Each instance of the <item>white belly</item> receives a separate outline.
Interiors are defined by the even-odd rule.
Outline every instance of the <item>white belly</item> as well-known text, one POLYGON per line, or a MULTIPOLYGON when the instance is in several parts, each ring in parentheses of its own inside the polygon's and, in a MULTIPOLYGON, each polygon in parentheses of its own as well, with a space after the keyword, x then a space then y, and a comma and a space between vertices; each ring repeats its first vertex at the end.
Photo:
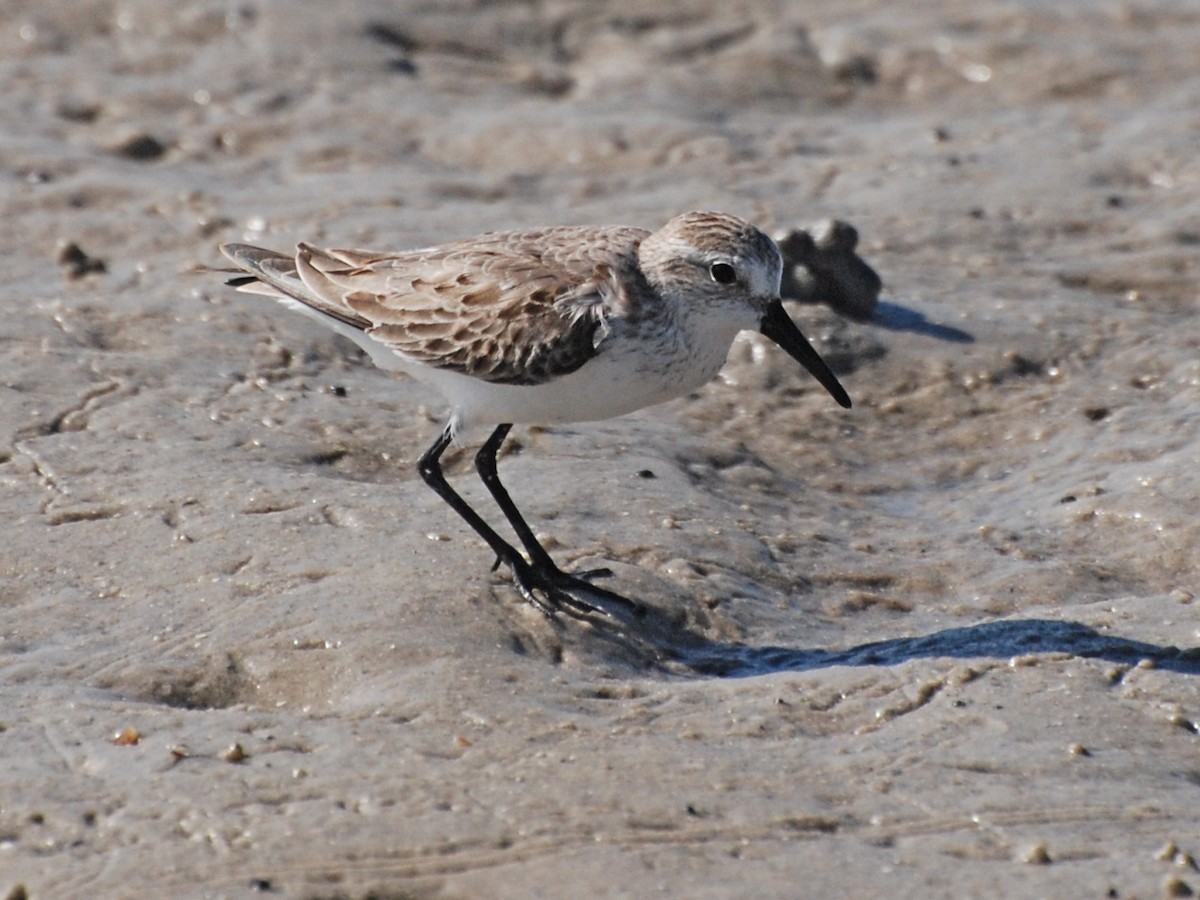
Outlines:
POLYGON ((632 345, 626 352, 610 347, 576 371, 537 385, 494 384, 447 370, 401 361, 398 368, 443 394, 451 406, 457 429, 499 423, 530 424, 550 424, 608 419, 687 394, 711 380, 722 367, 729 344, 722 349, 712 348, 706 353, 696 352, 696 348, 657 348, 659 352, 651 353, 632 345))
POLYGON ((495 384, 445 369, 438 369, 404 358, 359 330, 319 317, 319 321, 350 338, 369 353, 376 365, 386 370, 404 372, 443 395, 451 408, 451 419, 456 432, 479 425, 512 424, 549 424, 600 420, 623 415, 694 391, 712 379, 722 367, 737 329, 729 326, 687 335, 674 329, 649 336, 613 335, 600 353, 574 372, 534 385, 495 384))

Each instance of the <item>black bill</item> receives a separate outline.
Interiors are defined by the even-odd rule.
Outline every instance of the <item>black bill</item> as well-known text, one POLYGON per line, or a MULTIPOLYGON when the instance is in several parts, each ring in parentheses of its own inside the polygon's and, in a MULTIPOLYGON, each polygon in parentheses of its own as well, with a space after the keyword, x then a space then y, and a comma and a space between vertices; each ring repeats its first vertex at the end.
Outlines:
POLYGON ((775 299, 769 305, 760 325, 760 332, 776 343, 794 359, 806 368, 820 384, 824 386, 837 403, 846 409, 851 407, 851 399, 834 374, 793 322, 784 309, 781 300, 775 299))

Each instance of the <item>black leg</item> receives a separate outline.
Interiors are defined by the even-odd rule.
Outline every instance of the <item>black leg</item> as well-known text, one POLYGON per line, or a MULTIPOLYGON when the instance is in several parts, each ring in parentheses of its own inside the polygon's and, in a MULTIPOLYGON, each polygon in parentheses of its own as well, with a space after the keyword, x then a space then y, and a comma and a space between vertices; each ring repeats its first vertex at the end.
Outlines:
POLYGON ((446 480, 440 465, 440 458, 452 441, 451 429, 448 425, 436 441, 418 460, 418 470, 425 483, 430 487, 462 517, 488 544, 499 559, 507 563, 520 555, 517 550, 501 538, 449 484, 446 480))
POLYGON ((447 482, 440 465, 440 458, 453 439, 449 425, 430 448, 419 458, 418 469, 424 481, 484 539, 497 557, 497 562, 507 565, 513 572, 514 582, 526 600, 548 615, 560 608, 586 613, 605 611, 571 593, 572 589, 582 590, 605 597, 630 609, 636 609, 636 605, 617 594, 597 589, 583 581, 559 570, 520 515, 511 499, 499 481, 495 466, 496 452, 511 428, 510 424, 499 426, 478 453, 476 460, 481 476, 530 554, 531 562, 525 560, 518 550, 502 538, 447 482))
POLYGON ((498 476, 496 457, 500 447, 512 428, 512 424, 500 424, 475 455, 475 464, 479 475, 514 530, 529 556, 530 560, 535 567, 550 569, 557 568, 548 553, 542 546, 520 513, 498 476))
POLYGON ((615 593, 598 588, 583 579, 610 576, 612 571, 604 568, 588 571, 576 576, 562 571, 537 539, 499 478, 496 459, 500 447, 512 428, 512 424, 500 424, 476 454, 475 463, 479 475, 515 532, 527 552, 534 571, 544 583, 566 592, 574 590, 589 592, 632 609, 637 605, 615 593))
MULTIPOLYGON (((497 469, 497 453, 512 428, 512 424, 500 424, 476 454, 475 463, 479 475, 515 532, 526 551, 532 564, 540 570, 557 572, 563 579, 571 580, 572 576, 562 573, 533 533, 500 480, 497 469)), ((613 573, 605 567, 579 574, 583 578, 609 577, 613 573)))

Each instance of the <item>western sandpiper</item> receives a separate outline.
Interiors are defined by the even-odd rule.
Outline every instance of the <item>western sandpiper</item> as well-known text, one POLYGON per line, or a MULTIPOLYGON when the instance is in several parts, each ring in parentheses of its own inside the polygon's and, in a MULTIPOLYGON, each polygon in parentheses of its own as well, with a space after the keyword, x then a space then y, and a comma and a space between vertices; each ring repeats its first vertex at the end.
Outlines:
POLYGON ((220 249, 248 275, 229 281, 241 291, 273 297, 355 341, 382 369, 403 372, 441 392, 451 406, 447 425, 417 464, 423 480, 469 524, 509 569, 522 596, 545 613, 609 611, 598 599, 636 609, 635 604, 586 580, 608 570, 571 575, 558 567, 525 521, 498 476, 495 456, 514 423, 553 424, 615 417, 693 391, 717 375, 739 330, 757 329, 805 367, 843 407, 851 407, 847 393, 784 310, 779 296, 782 264, 776 243, 739 217, 691 211, 677 216, 655 233, 635 227, 562 226, 522 232, 494 233, 436 247, 393 253, 318 249, 302 242, 293 256, 234 242, 220 249), (475 457, 476 469, 524 548, 526 556, 498 534, 446 481, 438 460, 460 431, 474 424, 495 426, 475 457))

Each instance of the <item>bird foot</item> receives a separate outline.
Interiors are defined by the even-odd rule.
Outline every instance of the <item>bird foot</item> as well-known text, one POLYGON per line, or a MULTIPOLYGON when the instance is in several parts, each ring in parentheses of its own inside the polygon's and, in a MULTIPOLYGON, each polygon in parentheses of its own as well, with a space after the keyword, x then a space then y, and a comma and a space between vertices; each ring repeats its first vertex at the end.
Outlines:
POLYGON ((641 614, 643 610, 640 605, 616 593, 594 586, 588 579, 612 576, 611 569, 599 568, 574 575, 563 571, 552 563, 529 564, 522 556, 502 561, 511 569, 514 583, 524 598, 550 619, 561 610, 577 616, 585 616, 599 614, 610 617, 622 613, 627 616, 641 614))

